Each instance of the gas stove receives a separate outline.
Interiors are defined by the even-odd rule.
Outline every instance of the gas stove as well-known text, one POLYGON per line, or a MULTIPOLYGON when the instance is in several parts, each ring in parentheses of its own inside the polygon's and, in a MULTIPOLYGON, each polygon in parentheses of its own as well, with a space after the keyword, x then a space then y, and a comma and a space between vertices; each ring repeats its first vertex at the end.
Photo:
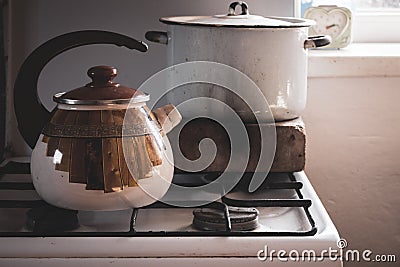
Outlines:
MULTIPOLYGON (((222 196, 216 201, 196 206, 192 196, 187 197, 188 207, 173 206, 174 192, 169 192, 158 202, 142 208, 118 211, 73 211, 56 208, 47 204, 37 195, 31 182, 28 163, 10 161, 1 169, 0 184, 0 266, 89 266, 131 266, 135 264, 142 266, 200 266, 211 264, 218 266, 242 266, 246 264, 258 265, 271 264, 276 267, 284 264, 298 266, 341 266, 337 244, 340 236, 304 172, 284 173, 269 173, 261 187, 252 194, 247 191, 248 183, 253 173, 245 173, 237 186, 229 193, 211 192, 222 196), (296 251, 301 257, 306 252, 306 258, 296 258, 296 251), (335 255, 327 254, 332 250, 335 255)), ((218 173, 181 173, 174 176, 173 183, 184 186, 197 186, 213 180, 218 177, 218 173)))

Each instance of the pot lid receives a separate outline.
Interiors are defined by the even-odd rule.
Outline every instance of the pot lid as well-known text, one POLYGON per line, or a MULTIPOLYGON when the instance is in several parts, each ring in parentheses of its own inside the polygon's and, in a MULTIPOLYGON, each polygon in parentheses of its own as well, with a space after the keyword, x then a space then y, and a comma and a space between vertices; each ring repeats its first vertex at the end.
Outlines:
POLYGON ((88 75, 93 81, 82 87, 74 89, 68 92, 59 93, 53 96, 54 101, 61 104, 80 105, 100 105, 123 104, 144 102, 149 100, 149 95, 136 89, 135 89, 113 82, 113 80, 117 74, 117 69, 109 66, 97 66, 90 68, 87 72, 88 75))
POLYGON ((228 14, 224 15, 204 16, 184 16, 164 17, 159 20, 162 22, 168 24, 188 25, 197 26, 220 27, 247 28, 285 28, 308 27, 314 25, 314 21, 306 19, 287 17, 266 17, 255 15, 250 15, 247 3, 241 1, 230 3, 228 14), (242 7, 240 13, 235 12, 238 6, 242 7))

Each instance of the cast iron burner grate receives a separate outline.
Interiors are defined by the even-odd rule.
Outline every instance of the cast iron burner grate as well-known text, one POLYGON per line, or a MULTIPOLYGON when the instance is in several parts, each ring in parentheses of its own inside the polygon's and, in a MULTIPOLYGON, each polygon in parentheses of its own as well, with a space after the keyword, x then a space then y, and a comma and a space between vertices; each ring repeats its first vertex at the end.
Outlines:
MULTIPOLYGON (((177 208, 177 205, 156 202, 151 205, 137 209, 132 209, 132 212, 129 224, 129 231, 102 232, 100 231, 69 231, 78 227, 77 211, 66 210, 57 208, 50 205, 41 200, 0 200, 0 209, 31 209, 27 214, 27 221, 30 228, 31 232, 0 232, 0 237, 38 237, 53 236, 62 237, 77 236, 98 237, 107 236, 114 237, 155 236, 314 236, 317 232, 317 228, 314 220, 310 213, 309 208, 312 204, 311 200, 303 198, 301 191, 303 184, 297 180, 293 173, 287 173, 289 182, 265 183, 262 188, 275 189, 291 189, 296 191, 297 199, 250 199, 243 200, 230 198, 229 195, 221 196, 221 201, 208 203, 210 204, 200 204, 193 210, 194 216, 194 226, 200 229, 199 231, 138 231, 136 224, 141 209, 177 208), (309 226, 306 230, 286 231, 247 231, 253 228, 257 228, 258 224, 257 218, 258 214, 257 209, 253 207, 283 207, 303 209, 308 221, 309 226), (54 228, 51 222, 48 223, 38 224, 37 218, 41 217, 46 218, 50 214, 55 215, 64 221, 61 229, 54 228), (216 215, 216 218, 212 219, 207 215, 212 214, 216 215), (209 223, 218 225, 212 229, 209 223), (236 213, 242 213, 240 216, 236 213)), ((17 172, 20 170, 28 170, 27 163, 17 163, 11 171, 3 167, 0 170, 0 190, 34 190, 32 183, 10 182, 1 182, 2 174, 8 173, 27 174, 26 171, 17 172)), ((249 180, 244 177, 238 187, 244 186, 246 188, 249 180)), ((194 206, 194 202, 190 201, 187 206, 194 206)), ((215 173, 211 173, 210 176, 219 176, 215 173)), ((244 174, 248 178, 252 174, 244 174)))

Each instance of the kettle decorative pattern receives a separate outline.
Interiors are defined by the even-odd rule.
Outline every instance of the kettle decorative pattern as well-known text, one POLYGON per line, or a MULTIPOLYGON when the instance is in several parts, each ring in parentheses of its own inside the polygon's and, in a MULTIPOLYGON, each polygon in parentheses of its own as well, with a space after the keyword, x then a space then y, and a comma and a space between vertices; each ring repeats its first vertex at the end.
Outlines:
POLYGON ((106 193, 119 191, 127 187, 137 186, 136 180, 153 176, 152 168, 162 164, 161 152, 165 147, 161 138, 157 143, 155 134, 148 130, 143 132, 144 128, 140 121, 128 128, 132 131, 126 129, 122 130, 124 117, 127 116, 126 121, 134 122, 140 118, 144 120, 144 124, 151 124, 158 125, 153 116, 144 116, 140 107, 126 110, 73 111, 59 109, 54 114, 51 120, 44 128, 42 142, 47 144, 46 156, 59 161, 55 163, 55 169, 69 173, 69 182, 86 184, 86 190, 102 190, 106 193), (126 151, 124 156, 123 144, 125 144, 126 151), (61 156, 57 158, 56 152, 61 156), (133 170, 132 174, 129 169, 133 170))

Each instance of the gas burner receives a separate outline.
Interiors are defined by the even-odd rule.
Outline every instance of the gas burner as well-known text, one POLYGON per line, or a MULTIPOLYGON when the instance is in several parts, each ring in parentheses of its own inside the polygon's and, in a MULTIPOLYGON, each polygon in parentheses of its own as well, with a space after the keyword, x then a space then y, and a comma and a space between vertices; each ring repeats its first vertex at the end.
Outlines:
POLYGON ((225 211, 219 209, 211 208, 198 208, 193 211, 194 218, 193 219, 193 226, 199 230, 214 231, 225 231, 231 227, 231 231, 251 231, 255 229, 259 226, 258 219, 259 211, 255 208, 233 207, 229 206, 225 211))
POLYGON ((59 208, 45 203, 35 207, 27 211, 26 216, 26 223, 27 229, 36 233, 46 233, 44 234, 53 233, 57 233, 74 230, 79 227, 79 223, 77 215, 78 211, 59 208))

